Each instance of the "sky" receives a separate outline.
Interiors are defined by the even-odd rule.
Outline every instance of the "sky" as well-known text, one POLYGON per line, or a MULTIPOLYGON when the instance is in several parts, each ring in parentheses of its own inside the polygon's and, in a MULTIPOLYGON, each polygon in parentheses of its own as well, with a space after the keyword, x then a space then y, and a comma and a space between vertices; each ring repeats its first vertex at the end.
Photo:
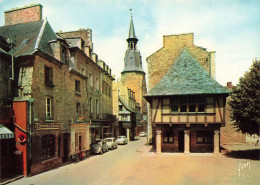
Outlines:
POLYGON ((39 3, 43 5, 43 18, 47 18, 51 26, 55 32, 64 31, 74 31, 83 28, 88 28, 92 30, 92 39, 94 47, 94 51, 98 56, 98 58, 104 61, 108 64, 116 78, 120 78, 120 74, 123 69, 124 57, 127 46, 126 40, 128 36, 130 21, 130 13, 129 9, 132 9, 133 18, 136 36, 139 40, 137 46, 141 53, 144 72, 147 72, 146 58, 161 48, 163 43, 163 36, 187 33, 194 33, 194 45, 205 47, 209 51, 216 51, 216 80, 221 84, 225 86, 227 82, 231 82, 236 85, 243 74, 250 69, 253 60, 260 59, 260 0, 50 0, 0 0, 0 26, 4 25, 4 11, 10 10, 16 7, 23 7, 27 5, 39 3))

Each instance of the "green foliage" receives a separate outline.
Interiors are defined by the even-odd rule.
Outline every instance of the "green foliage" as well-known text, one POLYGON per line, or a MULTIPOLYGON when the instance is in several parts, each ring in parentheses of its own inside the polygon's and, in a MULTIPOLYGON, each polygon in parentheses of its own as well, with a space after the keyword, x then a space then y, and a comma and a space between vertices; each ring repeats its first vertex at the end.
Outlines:
POLYGON ((249 72, 246 72, 243 77, 240 78, 238 85, 232 88, 231 97, 229 103, 231 110, 231 118, 234 122, 235 126, 244 133, 260 135, 259 131, 260 125, 260 61, 255 60, 252 65, 249 72))

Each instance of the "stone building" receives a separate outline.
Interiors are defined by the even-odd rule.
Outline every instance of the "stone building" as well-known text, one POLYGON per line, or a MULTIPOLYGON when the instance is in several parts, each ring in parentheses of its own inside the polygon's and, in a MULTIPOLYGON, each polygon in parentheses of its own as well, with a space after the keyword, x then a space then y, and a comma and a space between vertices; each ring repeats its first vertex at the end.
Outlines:
MULTIPOLYGON (((78 35, 67 38, 65 34, 55 34, 47 20, 42 20, 42 7, 39 3, 28 7, 7 11, 5 12, 6 20, 5 26, 0 27, 0 35, 9 38, 13 38, 15 46, 14 52, 15 62, 13 89, 14 96, 13 103, 16 147, 21 153, 22 170, 24 175, 36 174, 59 166, 63 163, 69 160, 83 158, 89 153, 92 133, 91 127, 96 123, 100 125, 99 130, 99 135, 94 135, 94 137, 102 137, 102 125, 104 121, 111 123, 114 117, 104 120, 102 114, 113 113, 108 107, 105 112, 102 112, 102 102, 104 98, 101 89, 101 82, 104 78, 112 88, 112 82, 113 78, 108 67, 100 67, 96 60, 97 56, 93 54, 91 35, 91 30, 82 30, 73 34, 77 33, 78 35)), ((108 103, 112 108, 112 97, 105 99, 111 103, 108 103)))
POLYGON ((152 140, 156 147, 157 153, 164 152, 182 152, 186 153, 195 152, 210 152, 219 153, 220 130, 225 124, 225 117, 226 113, 225 108, 226 101, 229 91, 215 80, 215 52, 209 52, 204 48, 194 45, 193 34, 185 34, 164 36, 163 47, 147 58, 148 68, 148 87, 149 91, 145 97, 149 104, 149 116, 148 121, 152 128, 152 140))
POLYGON ((137 48, 137 45, 138 39, 135 34, 135 31, 132 16, 131 16, 129 32, 128 39, 127 38, 128 47, 125 53, 124 64, 124 68, 122 72, 121 73, 121 82, 126 86, 135 92, 135 94, 136 102, 139 103, 141 112, 140 117, 140 122, 136 123, 139 125, 140 124, 146 125, 147 121, 147 103, 143 96, 147 93, 145 73, 143 70, 142 65, 142 58, 140 52, 137 48))
POLYGON ((133 140, 136 133, 137 113, 141 111, 138 109, 135 97, 135 92, 131 90, 131 89, 124 85, 120 81, 118 82, 113 82, 113 114, 117 116, 118 120, 117 130, 116 133, 115 137, 116 137, 120 135, 125 135, 128 139, 128 141, 133 140))
POLYGON ((1 179, 14 173, 15 167, 14 169, 15 163, 13 159, 13 154, 15 150, 14 137, 14 128, 12 122, 12 116, 13 118, 12 109, 12 99, 11 86, 12 74, 10 66, 12 65, 12 61, 11 57, 8 53, 11 49, 11 48, 6 38, 0 36, 0 183, 1 179))

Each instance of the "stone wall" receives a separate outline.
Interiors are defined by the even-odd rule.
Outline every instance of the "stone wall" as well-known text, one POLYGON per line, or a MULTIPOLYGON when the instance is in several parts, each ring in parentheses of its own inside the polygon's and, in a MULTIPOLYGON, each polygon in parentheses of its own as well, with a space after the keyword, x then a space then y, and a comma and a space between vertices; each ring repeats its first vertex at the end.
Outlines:
MULTIPOLYGON (((237 129, 233 124, 233 122, 230 117, 230 107, 227 103, 226 107, 225 122, 225 126, 220 128, 220 143, 222 144, 239 143, 245 143, 246 141, 246 134, 244 134, 240 131, 237 131, 237 129)), ((229 96, 227 99, 227 101, 228 103, 229 96)))
POLYGON ((216 76, 215 75, 215 62, 214 53, 216 52, 209 52, 204 48, 194 45, 193 41, 194 36, 192 32, 187 34, 174 35, 164 36, 163 39, 163 48, 160 49, 147 58, 148 68, 148 91, 152 89, 160 80, 162 78, 169 68, 177 58, 182 50, 185 48, 196 58, 206 71, 210 73, 209 69, 210 71, 211 69, 212 77, 216 76))
POLYGON ((147 90, 146 85, 145 75, 144 73, 134 72, 126 72, 121 75, 121 82, 126 86, 135 92, 135 98, 137 103, 140 103, 141 109, 141 113, 146 113, 147 111, 147 101, 142 97, 146 94, 147 90))

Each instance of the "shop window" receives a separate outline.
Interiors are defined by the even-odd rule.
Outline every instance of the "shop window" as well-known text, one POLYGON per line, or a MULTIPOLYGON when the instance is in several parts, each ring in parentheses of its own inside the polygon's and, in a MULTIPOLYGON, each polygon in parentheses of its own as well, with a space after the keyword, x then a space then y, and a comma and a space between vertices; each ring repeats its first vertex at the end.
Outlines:
POLYGON ((46 120, 51 120, 53 119, 52 115, 53 117, 53 110, 52 112, 53 108, 53 102, 52 104, 53 100, 52 97, 48 96, 46 98, 46 106, 45 104, 46 108, 46 113, 45 114, 46 120))
POLYGON ((197 144, 212 144, 213 142, 213 131, 197 131, 197 139, 196 137, 197 144))
POLYGON ((55 136, 53 135, 46 135, 42 137, 41 142, 41 160, 46 160, 54 157, 55 155, 55 136))
POLYGON ((46 85, 50 87, 54 87, 53 82, 53 71, 51 67, 49 67, 45 66, 45 85, 46 85))
POLYGON ((75 81, 75 89, 77 93, 80 93, 80 81, 76 80, 75 81))
POLYGON ((173 131, 164 131, 163 134, 163 142, 166 143, 174 143, 174 135, 173 131))

